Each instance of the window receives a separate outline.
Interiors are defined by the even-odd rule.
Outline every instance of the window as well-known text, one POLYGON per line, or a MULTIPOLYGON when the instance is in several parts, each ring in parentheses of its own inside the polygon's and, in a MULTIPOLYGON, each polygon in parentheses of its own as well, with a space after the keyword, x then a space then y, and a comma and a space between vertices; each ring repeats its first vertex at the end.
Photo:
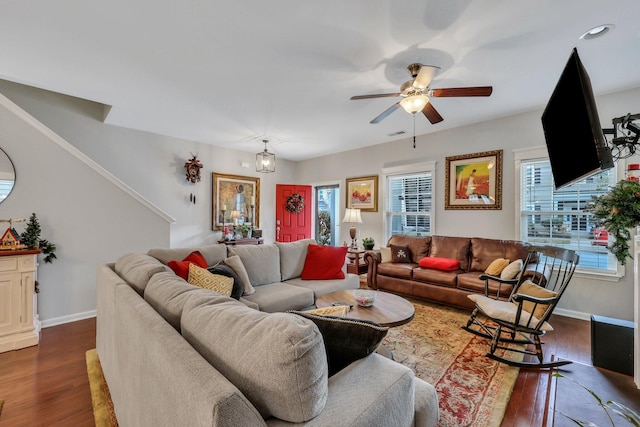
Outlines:
POLYGON ((592 200, 592 196, 597 196, 607 193, 610 187, 615 185, 617 178, 615 169, 610 169, 555 191, 550 164, 546 158, 535 160, 521 160, 520 165, 520 239, 531 243, 548 244, 575 250, 580 254, 579 266, 580 270, 612 274, 616 273, 618 266, 615 258, 607 249, 607 235, 595 225, 592 214, 585 211, 588 203, 592 200))
POLYGON ((386 240, 395 234, 404 234, 417 236, 430 235, 432 230, 432 220, 431 216, 433 209, 432 203, 433 197, 432 187, 433 189, 432 170, 420 172, 391 175, 387 175, 386 180, 385 220, 386 220, 385 234, 386 240))

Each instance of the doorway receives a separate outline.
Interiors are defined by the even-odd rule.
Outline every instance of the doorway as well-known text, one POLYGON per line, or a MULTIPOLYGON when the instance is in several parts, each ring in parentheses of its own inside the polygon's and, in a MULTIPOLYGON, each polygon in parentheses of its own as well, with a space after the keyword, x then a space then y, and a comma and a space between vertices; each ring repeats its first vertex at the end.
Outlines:
POLYGON ((315 239, 319 245, 337 246, 337 239, 339 235, 338 225, 339 217, 339 183, 332 185, 315 186, 315 210, 316 214, 315 229, 315 239))

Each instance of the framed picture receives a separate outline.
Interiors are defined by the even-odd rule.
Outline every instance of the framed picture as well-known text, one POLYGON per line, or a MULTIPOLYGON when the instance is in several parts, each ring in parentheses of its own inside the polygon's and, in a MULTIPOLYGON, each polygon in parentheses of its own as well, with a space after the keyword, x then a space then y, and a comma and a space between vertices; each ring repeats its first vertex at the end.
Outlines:
POLYGON ((236 175, 221 174, 213 172, 212 177, 213 181, 212 190, 212 230, 220 230, 224 228, 224 225, 233 225, 248 224, 255 228, 259 226, 260 178, 249 177, 236 175))
POLYGON ((463 155, 446 157, 445 190, 445 209, 477 209, 502 210, 502 162, 503 150, 497 150, 463 155))
POLYGON ((346 179, 346 208, 358 208, 365 212, 378 212, 377 202, 378 204, 378 175, 375 176, 346 179))

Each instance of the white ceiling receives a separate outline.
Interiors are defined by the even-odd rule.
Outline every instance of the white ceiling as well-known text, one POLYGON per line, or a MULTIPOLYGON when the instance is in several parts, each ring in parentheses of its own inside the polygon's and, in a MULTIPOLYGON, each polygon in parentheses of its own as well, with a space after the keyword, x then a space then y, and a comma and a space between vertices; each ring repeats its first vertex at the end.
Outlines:
POLYGON ((262 151, 264 137, 270 140, 269 149, 280 158, 298 160, 391 141, 405 136, 388 136, 401 130, 413 134, 413 116, 399 109, 378 125, 368 122, 395 102, 395 98, 350 101, 352 95, 397 92, 402 83, 410 78, 405 66, 417 62, 442 67, 432 82, 431 88, 492 85, 494 89, 490 98, 438 98, 431 100, 445 120, 433 126, 421 115, 416 115, 416 133, 423 134, 544 107, 573 47, 577 47, 597 95, 640 86, 640 0, 328 0, 311 2, 302 0, 239 0, 235 1, 195 0, 0 0, 0 78, 111 105, 106 123, 252 152, 262 151), (581 33, 600 24, 615 24, 615 28, 603 37, 591 40, 579 40, 581 33))

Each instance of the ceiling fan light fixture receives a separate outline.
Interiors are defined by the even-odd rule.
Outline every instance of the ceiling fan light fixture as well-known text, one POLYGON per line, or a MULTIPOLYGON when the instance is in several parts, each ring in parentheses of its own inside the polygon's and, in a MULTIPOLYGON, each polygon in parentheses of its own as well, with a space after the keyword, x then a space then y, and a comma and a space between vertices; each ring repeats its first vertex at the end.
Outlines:
POLYGON ((582 34, 579 38, 584 40, 588 40, 596 38, 602 36, 615 27, 615 25, 611 24, 605 24, 594 27, 582 34))
POLYGON ((406 97, 400 101, 400 105, 404 108, 403 109, 409 113, 414 114, 418 112, 422 111, 429 101, 429 98, 423 94, 415 95, 406 97))
POLYGON ((264 145, 265 143, 264 151, 260 152, 256 154, 256 171, 263 173, 270 173, 275 172, 275 154, 268 152, 267 147, 268 140, 263 140, 264 145))

